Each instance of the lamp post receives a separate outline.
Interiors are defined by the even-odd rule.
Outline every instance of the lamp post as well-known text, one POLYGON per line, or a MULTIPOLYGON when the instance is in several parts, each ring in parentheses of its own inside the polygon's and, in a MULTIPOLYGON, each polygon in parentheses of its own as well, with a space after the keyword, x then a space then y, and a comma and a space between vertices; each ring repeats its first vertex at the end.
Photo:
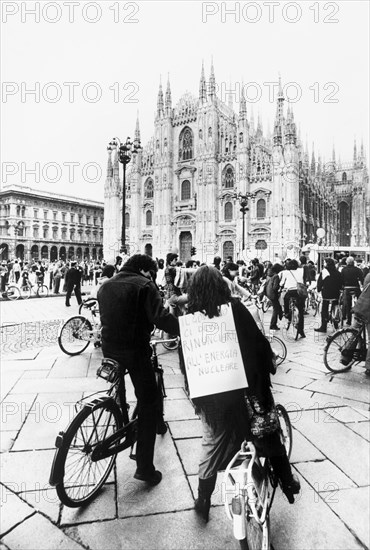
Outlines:
POLYGON ((126 201, 126 167, 132 157, 137 155, 142 148, 141 147, 140 139, 136 138, 132 143, 129 136, 123 144, 120 139, 115 136, 109 144, 107 148, 108 151, 112 151, 113 149, 118 148, 118 158, 123 167, 123 178, 122 201, 122 216, 121 239, 121 252, 125 254, 127 253, 126 240, 126 223, 125 219, 126 201))
POLYGON ((244 193, 244 194, 240 192, 236 194, 235 193, 234 198, 238 199, 240 204, 240 210, 242 213, 242 249, 244 252, 245 246, 245 215, 248 210, 249 199, 254 199, 255 195, 252 193, 244 193))

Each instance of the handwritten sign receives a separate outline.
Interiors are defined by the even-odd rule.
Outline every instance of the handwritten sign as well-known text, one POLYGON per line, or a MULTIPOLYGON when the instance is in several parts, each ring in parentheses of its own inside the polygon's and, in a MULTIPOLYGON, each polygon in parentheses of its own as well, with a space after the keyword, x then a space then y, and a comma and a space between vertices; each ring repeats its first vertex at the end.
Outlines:
POLYGON ((225 304, 221 308, 220 316, 211 319, 199 312, 179 317, 182 347, 191 398, 204 396, 248 387, 231 307, 225 304))

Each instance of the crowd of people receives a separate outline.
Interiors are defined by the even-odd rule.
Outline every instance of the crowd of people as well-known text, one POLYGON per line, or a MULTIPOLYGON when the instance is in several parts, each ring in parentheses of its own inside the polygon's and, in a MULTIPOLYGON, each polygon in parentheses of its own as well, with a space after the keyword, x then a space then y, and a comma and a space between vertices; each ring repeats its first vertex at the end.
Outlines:
MULTIPOLYGON (((155 374, 151 365, 151 349, 150 342, 153 326, 173 335, 180 335, 179 314, 201 312, 208 320, 219 316, 223 307, 231 307, 248 387, 246 391, 241 389, 219 393, 193 399, 194 406, 201 419, 203 432, 199 474, 198 496, 195 502, 195 511, 208 522, 211 497, 215 487, 217 471, 225 466, 245 437, 252 438, 260 454, 268 457, 290 503, 300 489, 299 480, 293 475, 284 446, 277 431, 257 437, 250 433, 247 400, 256 404, 257 410, 269 414, 274 408, 270 375, 274 373, 274 355, 269 341, 258 328, 254 319, 242 302, 246 297, 265 294, 271 301, 273 309, 270 328, 279 331, 278 320, 285 316, 289 319, 289 299, 294 296, 299 310, 298 336, 305 339, 304 320, 306 299, 299 290, 299 286, 316 285, 323 298, 320 332, 325 332, 328 312, 327 300, 338 299, 342 290, 346 307, 347 323, 351 323, 351 306, 352 294, 359 296, 363 285, 370 283, 369 266, 362 270, 356 266, 352 256, 337 264, 332 258, 326 258, 323 270, 317 275, 315 265, 304 256, 299 259, 288 259, 283 263, 260 262, 256 257, 248 265, 242 260, 234 261, 230 256, 224 261, 216 256, 211 266, 190 259, 184 266, 175 252, 169 252, 165 259, 155 259, 143 254, 137 254, 123 261, 119 256, 113 265, 102 262, 21 262, 17 260, 1 266, 2 289, 9 280, 19 283, 25 273, 45 282, 57 295, 62 287, 66 290, 66 307, 74 290, 77 301, 81 302, 80 281, 96 286, 100 312, 102 349, 104 356, 115 360, 128 371, 135 389, 138 406, 138 430, 135 478, 151 485, 159 484, 163 475, 154 467, 157 395, 155 374)), ((184 362, 180 347, 180 365, 184 362)), ((370 334, 370 317, 366 323, 370 334)), ((369 351, 366 363, 370 367, 369 351)))

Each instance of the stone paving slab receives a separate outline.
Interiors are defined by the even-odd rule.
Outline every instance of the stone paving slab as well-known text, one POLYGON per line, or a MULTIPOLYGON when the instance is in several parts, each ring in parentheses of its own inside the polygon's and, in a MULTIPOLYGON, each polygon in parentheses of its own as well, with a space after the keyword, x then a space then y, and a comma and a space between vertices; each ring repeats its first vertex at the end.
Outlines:
POLYGON ((1 503, 0 526, 0 535, 2 536, 17 524, 21 522, 26 518, 34 514, 35 510, 27 504, 21 500, 18 496, 11 492, 1 484, 0 488, 1 494, 1 503))
POLYGON ((113 519, 117 517, 116 510, 116 501, 115 488, 114 484, 105 484, 97 496, 87 507, 71 508, 64 506, 63 508, 61 520, 61 525, 84 523, 113 519))
POLYGON ((60 512, 61 504, 56 492, 54 488, 49 488, 51 489, 47 489, 36 491, 31 491, 18 494, 23 500, 28 502, 36 511, 40 511, 44 515, 51 519, 52 522, 56 524, 58 521, 60 512))
POLYGON ((85 377, 86 378, 73 378, 73 380, 66 378, 49 378, 41 380, 21 380, 12 388, 12 393, 16 394, 19 393, 50 393, 59 391, 65 393, 63 392, 73 391, 77 388, 87 392, 93 392, 107 389, 106 388, 106 383, 101 379, 93 379, 85 377))
POLYGON ((369 512, 370 492, 369 487, 364 487, 362 488, 351 489, 340 491, 336 491, 334 495, 331 495, 332 498, 325 499, 328 505, 358 537, 366 548, 370 547, 370 538, 369 521, 364 520, 366 512, 369 512), (352 505, 348 505, 349 501, 352 505))
POLYGON ((324 456, 317 447, 316 447, 303 435, 297 430, 293 428, 293 444, 291 457, 290 459, 291 463, 295 463, 311 461, 319 461, 324 460, 324 456))
POLYGON ((51 548, 61 550, 81 550, 83 547, 64 534, 64 532, 57 527, 39 513, 36 513, 18 526, 3 538, 3 543, 13 550, 35 550, 35 541, 37 541, 37 550, 50 550, 51 548))
POLYGON ((322 421, 318 417, 319 422, 315 422, 315 411, 304 411, 300 419, 294 427, 298 430, 317 447, 321 450, 321 452, 331 460, 351 479, 361 486, 370 484, 369 476, 370 472, 369 465, 369 451, 367 442, 362 438, 344 425, 335 421, 329 423, 322 421), (355 456, 355 460, 351 460, 350 456, 355 456))
POLYGON ((368 441, 370 441, 370 427, 368 422, 364 423, 358 423, 354 424, 352 423, 348 423, 347 426, 349 428, 361 436, 368 441))
POLYGON ((319 462, 306 462, 294 465, 296 468, 311 486, 313 486, 318 492, 327 491, 331 491, 350 488, 357 487, 355 483, 350 479, 336 466, 328 460, 324 460, 319 462))
POLYGON ((300 475, 301 492, 294 505, 290 505, 281 491, 276 491, 275 501, 271 513, 272 546, 278 550, 355 550, 364 548, 335 514, 328 512, 328 506, 300 475), (325 517, 325 525, 322 524, 325 517))
POLYGON ((177 549, 196 550, 240 550, 239 542, 232 536, 232 527, 221 506, 211 509, 210 522, 206 524, 198 518, 193 510, 142 517, 136 517, 80 526, 65 530, 70 536, 75 537, 92 550, 131 550, 135 548, 144 548, 152 550, 173 550, 177 549))
POLYGON ((345 407, 341 407, 333 411, 327 411, 335 420, 345 423, 354 422, 366 422, 366 417, 362 413, 347 406, 345 407))
POLYGON ((176 445, 178 449, 179 453, 182 458, 185 471, 187 475, 191 475, 198 474, 199 466, 199 460, 201 449, 201 438, 193 438, 195 439, 176 440, 176 445))
POLYGON ((13 492, 18 493, 28 491, 32 491, 51 488, 48 482, 53 458, 54 458, 54 450, 43 450, 41 451, 32 451, 4 453, 0 454, 1 472, 1 480, 3 484, 9 486, 13 492))
POLYGON ((13 394, 9 393, 5 399, 0 403, 1 419, 1 430, 19 430, 23 424, 36 398, 36 394, 13 394))
POLYGON ((181 420, 188 419, 192 420, 198 418, 195 414, 194 409, 188 399, 175 399, 165 401, 164 408, 165 414, 164 414, 166 422, 167 421, 181 420))
POLYGON ((175 439, 184 439, 189 438, 202 437, 202 428, 201 421, 198 419, 194 420, 189 420, 173 421, 169 422, 169 426, 171 431, 172 437, 175 439))
POLYGON ((354 385, 354 384, 346 380, 338 380, 334 376, 330 384, 330 390, 325 380, 317 380, 306 386, 306 389, 316 392, 326 393, 330 392, 330 395, 349 398, 355 401, 360 401, 365 403, 369 403, 370 391, 370 384, 368 379, 364 379, 361 384, 354 385))

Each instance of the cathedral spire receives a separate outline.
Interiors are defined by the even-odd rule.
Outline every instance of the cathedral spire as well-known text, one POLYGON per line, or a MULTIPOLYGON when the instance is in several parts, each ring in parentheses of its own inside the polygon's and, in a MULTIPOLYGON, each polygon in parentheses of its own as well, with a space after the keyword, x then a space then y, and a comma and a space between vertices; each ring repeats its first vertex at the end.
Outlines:
POLYGON ((159 117, 162 112, 163 114, 164 105, 163 92, 162 87, 162 83, 160 78, 160 83, 159 88, 157 102, 157 114, 159 117))
POLYGON ((207 100, 207 89, 205 77, 204 68, 204 63, 202 59, 202 67, 200 80, 199 89, 199 98, 201 102, 201 103, 205 103, 207 100))
POLYGON ((168 74, 167 85, 165 100, 165 104, 166 112, 168 114, 170 114, 172 107, 172 101, 170 85, 169 76, 168 74))
POLYGON ((230 77, 229 81, 229 85, 228 102, 228 106, 230 110, 233 110, 233 95, 231 89, 231 77, 230 77))
POLYGON ((239 114, 239 118, 244 120, 246 117, 247 113, 246 102, 244 94, 244 84, 243 82, 240 94, 240 99, 239 114))
POLYGON ((118 147, 117 145, 114 156, 113 169, 113 177, 114 181, 118 187, 120 183, 119 172, 119 164, 118 151, 118 147))
POLYGON ((274 137, 282 134, 283 116, 283 108, 284 98, 281 83, 281 78, 279 74, 279 88, 277 98, 277 103, 275 120, 274 129, 274 137))
POLYGON ((139 118, 139 113, 137 112, 136 126, 135 129, 135 141, 139 141, 141 140, 140 135, 139 118))
POLYGON ((316 164, 315 157, 314 146, 314 142, 312 145, 312 149, 311 166, 311 172, 314 176, 316 172, 316 164))
POLYGON ((354 140, 353 160, 355 164, 357 160, 357 152, 356 137, 354 140))
POLYGON ((210 76, 209 83, 209 97, 212 99, 214 99, 216 95, 216 86, 214 70, 213 59, 212 59, 210 76))

